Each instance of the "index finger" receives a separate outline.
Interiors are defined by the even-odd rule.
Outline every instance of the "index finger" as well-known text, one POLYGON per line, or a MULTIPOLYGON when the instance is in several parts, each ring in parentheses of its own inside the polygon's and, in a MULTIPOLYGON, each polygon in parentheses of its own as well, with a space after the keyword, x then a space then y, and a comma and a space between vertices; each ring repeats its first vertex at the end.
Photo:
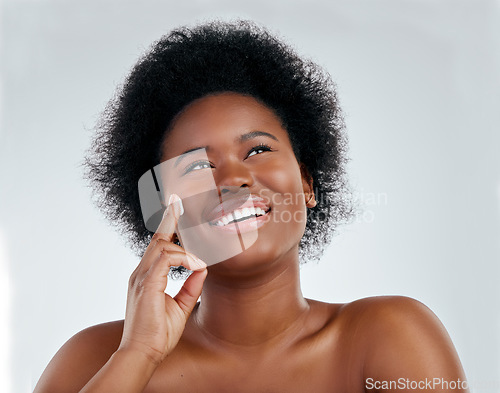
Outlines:
POLYGON ((183 213, 184 211, 181 199, 175 194, 172 194, 169 199, 168 203, 167 208, 159 225, 155 233, 154 237, 164 239, 168 241, 172 241, 175 229, 179 218, 183 213))
POLYGON ((176 194, 172 194, 169 199, 168 204, 161 221, 158 227, 146 249, 140 262, 136 270, 140 270, 147 271, 156 258, 160 255, 160 252, 163 247, 157 249, 158 241, 161 240, 165 240, 171 242, 173 238, 175 230, 179 217, 184 213, 181 199, 176 194))

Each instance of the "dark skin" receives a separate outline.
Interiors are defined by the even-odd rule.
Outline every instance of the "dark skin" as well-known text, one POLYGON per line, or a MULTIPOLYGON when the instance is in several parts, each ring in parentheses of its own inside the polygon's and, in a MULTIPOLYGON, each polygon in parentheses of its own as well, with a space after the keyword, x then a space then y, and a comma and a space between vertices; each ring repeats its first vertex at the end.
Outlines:
MULTIPOLYGON (((313 392, 416 391, 402 388, 370 389, 366 381, 390 381, 402 378, 417 382, 438 377, 448 381, 465 381, 464 372, 449 336, 437 317, 426 307, 413 299, 395 296, 368 298, 345 304, 330 304, 304 298, 300 288, 298 245, 305 230, 305 210, 315 205, 312 182, 306 168, 296 160, 287 133, 274 113, 255 99, 233 93, 225 93, 198 99, 179 115, 167 137, 162 159, 169 159, 195 147, 206 146, 212 173, 218 186, 248 187, 250 191, 271 201, 271 220, 259 228, 257 242, 246 251, 222 262, 197 271, 188 285, 192 293, 194 309, 188 312, 177 343, 159 345, 159 349, 148 354, 162 353, 154 363, 154 370, 143 392, 313 392), (256 130, 264 131, 272 136, 258 135, 237 143, 239 137, 256 130), (202 286, 202 300, 196 304, 196 285, 202 286), (269 144, 271 151, 254 148, 261 143, 269 144), (283 195, 300 195, 288 202, 283 195), (297 217, 286 222, 281 217, 297 217)), ((106 363, 117 350, 124 347, 124 320, 94 326, 75 335, 56 355, 45 371, 35 392, 79 391, 106 363)), ((465 389, 446 389, 438 385, 434 391, 469 391, 465 389)), ((171 242, 176 238, 172 233, 167 239, 171 242)), ((169 249, 178 251, 175 245, 168 245, 169 249)), ((167 315, 175 315, 165 306, 167 315)))

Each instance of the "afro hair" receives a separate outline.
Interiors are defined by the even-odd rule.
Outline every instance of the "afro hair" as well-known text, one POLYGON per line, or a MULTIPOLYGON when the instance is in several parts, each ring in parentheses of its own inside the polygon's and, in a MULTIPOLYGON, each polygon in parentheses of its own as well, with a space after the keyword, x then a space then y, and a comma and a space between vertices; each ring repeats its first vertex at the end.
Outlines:
MULTIPOLYGON (((138 189, 138 180, 145 172, 160 163, 160 146, 174 117, 194 100, 212 94, 231 92, 252 96, 270 108, 277 114, 288 133, 297 161, 304 164, 312 177, 317 205, 309 210, 305 232, 299 244, 300 262, 319 260, 339 224, 349 222, 354 215, 351 193, 346 175, 347 153, 347 139, 343 117, 338 102, 335 86, 328 74, 312 61, 299 57, 294 49, 273 35, 265 28, 250 21, 239 20, 231 22, 213 21, 190 27, 177 28, 154 43, 148 52, 141 57, 105 108, 96 126, 96 133, 84 160, 85 176, 93 190, 94 202, 127 239, 137 256, 141 256, 154 234, 146 229, 141 211, 138 189)), ((185 278, 189 271, 181 266, 171 269, 170 276, 174 278, 185 278)))

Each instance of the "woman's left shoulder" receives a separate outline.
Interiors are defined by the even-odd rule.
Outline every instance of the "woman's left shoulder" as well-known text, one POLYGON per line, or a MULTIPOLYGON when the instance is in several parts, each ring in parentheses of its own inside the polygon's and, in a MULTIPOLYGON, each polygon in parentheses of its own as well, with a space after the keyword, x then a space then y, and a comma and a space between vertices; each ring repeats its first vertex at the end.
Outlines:
POLYGON ((444 380, 450 381, 465 380, 465 375, 455 348, 449 335, 444 326, 431 309, 418 300, 403 296, 378 296, 359 299, 343 305, 339 311, 338 317, 352 333, 351 339, 360 351, 365 378, 377 381, 397 380, 403 377, 416 381, 428 380, 438 376, 444 380))
POLYGON ((369 321, 370 328, 375 324, 389 324, 409 322, 415 323, 415 318, 420 322, 427 320, 432 323, 438 323, 439 319, 425 304, 413 298, 404 296, 394 295, 392 296, 377 296, 362 298, 346 303, 330 303, 313 301, 317 308, 327 310, 333 318, 332 322, 339 323, 344 322, 357 324, 369 321))
POLYGON ((388 322, 394 318, 403 321, 408 319, 419 318, 430 319, 435 321, 439 321, 434 313, 424 304, 418 300, 405 296, 394 295, 390 296, 377 296, 362 298, 343 305, 339 311, 345 314, 350 314, 351 317, 369 318, 373 321, 388 322))
POLYGON ((434 323, 439 323, 437 316, 423 303, 413 298, 404 296, 394 295, 390 296, 377 296, 362 298, 346 303, 331 303, 308 299, 307 300, 311 307, 328 316, 331 322, 337 324, 347 323, 351 324, 353 323, 357 324, 369 321, 370 328, 374 323, 381 324, 389 324, 409 322, 415 323, 415 317, 420 322, 427 320, 434 323))
POLYGON ((448 334, 444 326, 434 312, 427 306, 414 298, 403 296, 375 296, 360 299, 344 304, 339 308, 337 318, 351 327, 355 326, 359 340, 365 339, 374 344, 395 346, 399 344, 405 346, 412 341, 422 343, 424 339, 435 343, 436 339, 444 343, 450 343, 448 334))

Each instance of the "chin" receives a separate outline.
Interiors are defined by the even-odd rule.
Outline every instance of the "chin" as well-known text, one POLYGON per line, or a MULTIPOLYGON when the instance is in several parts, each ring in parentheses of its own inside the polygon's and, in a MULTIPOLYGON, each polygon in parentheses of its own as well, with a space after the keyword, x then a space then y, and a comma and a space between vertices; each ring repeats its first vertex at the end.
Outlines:
MULTIPOLYGON (((288 251, 285 243, 283 242, 276 244, 276 242, 266 241, 266 239, 259 238, 253 245, 243 252, 228 259, 209 267, 213 271, 225 272, 252 273, 265 270, 273 265, 283 257, 286 253, 291 251, 289 248, 288 251)), ((298 256, 298 244, 299 240, 295 243, 295 248, 298 256)))

